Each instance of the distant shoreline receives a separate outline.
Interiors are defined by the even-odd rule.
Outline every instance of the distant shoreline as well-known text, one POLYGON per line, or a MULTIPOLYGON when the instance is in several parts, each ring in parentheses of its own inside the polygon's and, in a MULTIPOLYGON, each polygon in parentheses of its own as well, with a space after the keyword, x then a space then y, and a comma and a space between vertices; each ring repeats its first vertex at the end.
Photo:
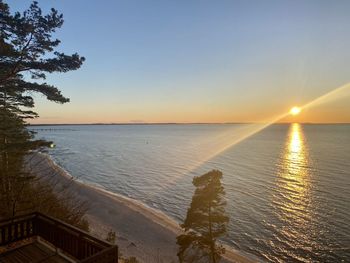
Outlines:
MULTIPOLYGON (((76 123, 68 124, 70 123, 58 124, 29 124, 26 126, 126 126, 137 125, 135 126, 144 125, 176 125, 222 125, 243 124, 262 124, 264 123, 254 122, 228 122, 226 123, 76 123)), ((299 122, 300 124, 313 125, 350 125, 350 123, 319 123, 303 122, 299 122)), ((292 122, 281 122, 277 123, 273 123, 272 125, 286 125, 294 123, 292 122)))

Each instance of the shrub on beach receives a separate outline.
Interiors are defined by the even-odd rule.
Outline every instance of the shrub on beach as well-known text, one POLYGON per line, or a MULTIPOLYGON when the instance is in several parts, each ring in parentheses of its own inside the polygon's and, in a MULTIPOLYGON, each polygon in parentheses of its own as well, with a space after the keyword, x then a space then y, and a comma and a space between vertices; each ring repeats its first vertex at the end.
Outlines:
POLYGON ((105 239, 106 241, 110 243, 115 244, 116 240, 116 235, 115 231, 111 230, 107 233, 107 235, 105 239))
POLYGON ((134 256, 130 257, 126 259, 124 259, 124 263, 139 263, 139 261, 135 258, 137 257, 132 257, 134 256))

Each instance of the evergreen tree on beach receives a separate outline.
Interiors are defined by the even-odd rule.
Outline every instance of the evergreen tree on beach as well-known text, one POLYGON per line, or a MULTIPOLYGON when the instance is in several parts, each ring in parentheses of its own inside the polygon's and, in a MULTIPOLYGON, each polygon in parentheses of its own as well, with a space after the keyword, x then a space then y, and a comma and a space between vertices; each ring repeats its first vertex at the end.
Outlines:
POLYGON ((33 118, 38 116, 34 111, 23 108, 33 108, 34 104, 33 93, 38 93, 45 96, 48 100, 60 103, 69 102, 68 98, 64 97, 56 87, 45 82, 46 73, 65 72, 78 69, 82 64, 85 59, 77 54, 67 55, 54 50, 60 45, 60 40, 54 38, 52 34, 63 25, 63 15, 58 13, 55 9, 51 9, 49 14, 43 15, 38 3, 34 1, 27 10, 22 13, 17 12, 11 15, 9 7, 3 0, 0 0, 0 105, 4 107, 23 118, 33 118))
POLYGON ((179 235, 177 238, 177 243, 179 247, 177 254, 180 262, 208 262, 215 263, 219 261, 225 249, 217 243, 217 239, 226 233, 226 226, 229 220, 229 219, 225 212, 225 207, 226 203, 224 199, 225 192, 221 182, 222 176, 222 172, 217 170, 213 170, 203 175, 193 179, 193 184, 196 188, 191 204, 184 222, 181 226, 184 230, 184 234, 179 235))

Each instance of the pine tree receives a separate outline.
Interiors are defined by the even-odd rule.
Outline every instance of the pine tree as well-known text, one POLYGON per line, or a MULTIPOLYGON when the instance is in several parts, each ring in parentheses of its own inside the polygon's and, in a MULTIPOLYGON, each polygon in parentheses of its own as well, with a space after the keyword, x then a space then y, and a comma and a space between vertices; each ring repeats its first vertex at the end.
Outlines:
POLYGON ((225 249, 220 245, 217 244, 217 239, 226 233, 226 226, 229 219, 225 212, 225 207, 226 203, 224 199, 224 188, 221 183, 222 176, 222 172, 217 170, 213 170, 203 175, 193 179, 193 184, 196 188, 194 195, 193 194, 191 205, 187 212, 186 218, 184 222, 181 226, 184 229, 185 233, 177 237, 177 244, 179 245, 178 256, 180 262, 199 262, 201 261, 215 263, 219 261, 225 249))
POLYGON ((88 224, 83 218, 86 208, 84 202, 75 199, 73 195, 65 192, 58 195, 49 181, 42 180, 27 167, 25 161, 33 150, 49 145, 50 141, 34 140, 33 133, 26 128, 25 118, 34 118, 38 116, 32 109, 34 105, 33 93, 38 93, 45 96, 48 100, 64 104, 70 100, 64 97, 57 88, 45 82, 46 74, 57 72, 65 72, 78 69, 85 59, 77 54, 69 55, 55 51, 61 41, 52 37, 55 31, 63 25, 63 16, 54 9, 44 16, 37 2, 33 2, 27 10, 22 13, 11 13, 9 7, 4 1, 0 0, 0 217, 8 217, 35 210, 49 214, 81 228, 88 229, 88 224))
POLYGON ((0 107, 0 211, 0 216, 14 216, 17 210, 20 199, 24 197, 23 191, 33 178, 23 169, 24 158, 29 151, 41 147, 46 146, 51 143, 41 140, 32 140, 32 133, 25 128, 25 121, 10 111, 0 107))
POLYGON ((3 0, 0 0, 0 105, 4 107, 23 118, 34 118, 38 115, 32 110, 22 108, 33 108, 34 104, 33 93, 38 93, 45 96, 48 100, 60 103, 64 103, 70 100, 64 97, 56 87, 48 84, 44 81, 47 73, 62 72, 79 69, 85 59, 77 54, 69 55, 55 51, 60 43, 60 40, 53 38, 52 34, 63 25, 63 15, 58 13, 54 8, 49 14, 43 15, 38 3, 34 1, 27 10, 22 13, 17 12, 11 15, 9 7, 3 0))

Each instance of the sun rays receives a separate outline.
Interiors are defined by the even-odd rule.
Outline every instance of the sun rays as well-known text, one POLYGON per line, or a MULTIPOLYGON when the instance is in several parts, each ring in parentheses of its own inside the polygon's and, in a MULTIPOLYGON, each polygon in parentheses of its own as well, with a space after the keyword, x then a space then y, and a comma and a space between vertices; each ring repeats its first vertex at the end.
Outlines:
POLYGON ((273 124, 278 122, 289 115, 295 116, 301 113, 305 109, 310 108, 342 98, 346 96, 350 96, 350 83, 348 83, 316 98, 299 107, 295 106, 288 111, 257 123, 247 124, 239 128, 229 129, 224 133, 217 136, 212 140, 208 140, 203 143, 205 149, 204 154, 200 155, 200 159, 194 160, 192 165, 190 165, 187 172, 171 178, 166 182, 164 182, 162 190, 172 185, 185 175, 190 173, 208 161, 248 138, 268 127, 273 124))

